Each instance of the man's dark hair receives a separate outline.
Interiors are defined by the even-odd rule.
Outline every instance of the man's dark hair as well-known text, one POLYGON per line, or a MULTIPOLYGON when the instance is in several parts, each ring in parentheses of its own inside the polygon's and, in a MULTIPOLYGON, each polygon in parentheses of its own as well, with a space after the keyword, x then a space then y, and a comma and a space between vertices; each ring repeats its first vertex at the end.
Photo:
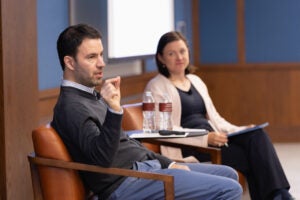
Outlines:
POLYGON ((92 27, 86 24, 80 24, 76 25, 70 26, 63 31, 59 36, 57 42, 57 49, 59 60, 63 71, 65 69, 64 58, 66 55, 71 56, 76 59, 76 55, 79 47, 84 39, 88 38, 91 39, 102 39, 102 37, 99 31, 92 27))
MULTIPOLYGON (((180 32, 174 31, 170 31, 172 32, 168 32, 161 36, 160 40, 159 40, 155 57, 157 68, 159 72, 160 73, 166 77, 168 78, 170 75, 170 74, 166 66, 159 60, 158 56, 161 55, 161 56, 163 55, 163 51, 166 45, 174 41, 182 40, 186 45, 188 49, 189 48, 187 40, 180 32)), ((188 66, 187 67, 185 70, 185 74, 189 74, 192 67, 188 66)))

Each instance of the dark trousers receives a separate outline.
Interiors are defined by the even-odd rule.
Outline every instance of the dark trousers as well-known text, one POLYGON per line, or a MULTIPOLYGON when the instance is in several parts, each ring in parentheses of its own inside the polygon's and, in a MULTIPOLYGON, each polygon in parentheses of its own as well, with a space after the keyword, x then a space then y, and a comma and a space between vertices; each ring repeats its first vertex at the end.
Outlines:
MULTIPOLYGON (((229 147, 225 147, 225 146, 221 148, 222 156, 222 164, 230 166, 244 174, 246 176, 249 188, 250 195, 252 200, 261 200, 272 199, 272 194, 275 190, 284 188, 289 189, 290 186, 284 172, 273 145, 265 131, 261 129, 258 130, 229 138, 229 147)), ((196 155, 186 149, 182 151, 184 156, 188 154, 196 156, 199 160, 203 160, 203 155, 196 155)))

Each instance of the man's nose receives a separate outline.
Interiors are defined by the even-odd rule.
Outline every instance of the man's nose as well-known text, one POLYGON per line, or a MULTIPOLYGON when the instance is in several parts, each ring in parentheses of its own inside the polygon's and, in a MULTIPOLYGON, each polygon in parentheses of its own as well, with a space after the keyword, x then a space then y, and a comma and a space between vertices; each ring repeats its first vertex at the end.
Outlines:
POLYGON ((99 56, 98 60, 97 58, 97 66, 105 67, 104 66, 106 65, 103 57, 102 56, 99 56))

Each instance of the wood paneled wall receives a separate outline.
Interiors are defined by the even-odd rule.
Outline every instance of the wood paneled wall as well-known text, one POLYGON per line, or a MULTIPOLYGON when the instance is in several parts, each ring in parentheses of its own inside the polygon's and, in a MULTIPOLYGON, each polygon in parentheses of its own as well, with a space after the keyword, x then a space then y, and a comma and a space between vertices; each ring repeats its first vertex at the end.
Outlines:
POLYGON ((32 151, 31 133, 32 129, 38 125, 37 115, 38 95, 37 66, 37 51, 36 4, 36 0, 1 0, 0 9, 1 24, 0 29, 0 78, 1 82, 0 87, 0 101, 1 105, 0 120, 0 193, 0 200, 16 200, 33 199, 29 166, 26 155, 32 151))
POLYGON ((300 83, 300 63, 270 63, 266 64, 258 63, 253 64, 246 61, 245 26, 245 0, 236 0, 237 38, 237 63, 229 64, 215 64, 205 65, 201 63, 200 54, 200 45, 199 8, 199 0, 192 0, 193 38, 193 55, 194 65, 199 67, 197 74, 204 80, 207 85, 216 107, 222 116, 226 119, 234 123, 242 125, 252 123, 258 124, 267 121, 271 124, 266 129, 274 142, 300 142, 300 100, 300 90, 296 88, 300 83))
POLYGON ((267 121, 271 124, 266 129, 274 142, 300 142, 300 90, 296 88, 300 85, 300 64, 281 65, 279 64, 269 64, 265 65, 242 67, 219 66, 217 67, 201 67, 197 73, 206 83, 212 98, 217 109, 222 116, 229 121, 237 125, 256 124, 262 123, 267 121))

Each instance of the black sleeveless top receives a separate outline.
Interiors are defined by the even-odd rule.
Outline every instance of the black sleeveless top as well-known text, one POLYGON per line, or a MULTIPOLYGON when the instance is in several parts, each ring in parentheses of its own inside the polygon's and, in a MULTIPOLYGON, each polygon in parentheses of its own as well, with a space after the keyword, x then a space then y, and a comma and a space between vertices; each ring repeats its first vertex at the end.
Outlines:
POLYGON ((206 109, 203 99, 201 96, 192 84, 189 90, 188 91, 184 91, 178 88, 176 89, 178 90, 181 101, 182 110, 181 119, 181 126, 184 128, 200 128, 205 129, 209 131, 213 131, 213 129, 208 122, 207 118, 206 117, 207 112, 206 109))

